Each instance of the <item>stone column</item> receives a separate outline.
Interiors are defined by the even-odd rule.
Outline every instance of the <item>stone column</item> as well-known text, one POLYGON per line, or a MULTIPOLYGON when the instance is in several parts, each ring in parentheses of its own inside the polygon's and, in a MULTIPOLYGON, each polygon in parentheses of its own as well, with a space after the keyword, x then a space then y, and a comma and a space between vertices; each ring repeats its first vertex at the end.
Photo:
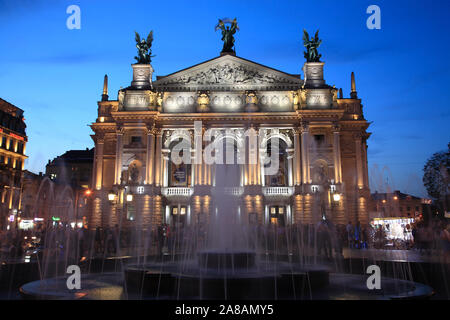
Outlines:
POLYGON ((294 181, 293 176, 293 156, 289 155, 287 159, 288 161, 288 184, 289 186, 293 186, 294 181))
POLYGON ((303 123, 305 124, 302 124, 301 143, 302 168, 302 171, 303 175, 302 180, 303 184, 309 184, 310 182, 309 153, 309 128, 308 124, 303 123))
POLYGON ((301 173, 301 159, 300 144, 300 140, 299 135, 300 131, 299 128, 294 128, 294 161, 293 165, 294 173, 294 184, 296 185, 300 185, 302 180, 301 173))
POLYGON ((365 186, 369 186, 368 166, 367 151, 367 144, 365 139, 362 145, 363 145, 363 160, 364 158, 363 166, 364 180, 365 178, 364 184, 365 186))
POLYGON ((256 150, 256 154, 257 160, 255 176, 256 174, 256 183, 257 185, 261 185, 262 183, 261 166, 260 151, 260 140, 259 128, 257 131, 257 139, 256 144, 257 142, 256 150))
POLYGON ((358 188, 362 189, 364 185, 363 163, 362 154, 362 138, 361 134, 356 134, 354 138, 355 138, 355 151, 357 175, 357 184, 358 188))
POLYGON ((163 158, 162 151, 162 132, 163 131, 159 130, 156 133, 156 141, 155 162, 155 185, 157 186, 161 186, 162 182, 162 162, 163 158))
POLYGON ((162 174, 161 172, 162 180, 162 185, 163 187, 167 187, 168 185, 169 174, 169 169, 170 153, 167 153, 162 156, 163 161, 162 166, 162 174))
POLYGON ((149 184, 153 184, 153 169, 154 149, 155 149, 154 142, 155 138, 154 133, 152 129, 148 129, 147 133, 147 137, 146 158, 146 174, 145 183, 151 185, 149 184))
POLYGON ((342 170, 341 157, 340 140, 339 125, 335 125, 333 129, 333 133, 334 141, 333 145, 334 159, 335 179, 335 183, 342 183, 342 170))
POLYGON ((249 164, 250 180, 250 184, 253 185, 257 185, 258 183, 258 149, 259 151, 258 144, 258 130, 254 128, 252 128, 252 134, 249 138, 249 149, 248 147, 249 153, 249 164))
POLYGON ((93 189, 95 188, 96 184, 96 177, 97 157, 97 147, 94 147, 94 161, 92 170, 91 185, 90 187, 93 189))
POLYGON ((95 186, 96 190, 101 190, 102 188, 102 181, 103 161, 104 140, 104 136, 97 136, 96 147, 97 151, 96 168, 96 181, 95 186))
POLYGON ((194 125, 194 148, 195 152, 194 157, 194 163, 192 164, 193 170, 193 185, 202 185, 202 166, 204 162, 203 159, 203 136, 207 128, 201 126, 197 121, 194 125))
POLYGON ((115 182, 113 182, 117 185, 121 183, 122 165, 123 144, 123 129, 119 128, 117 132, 116 150, 115 165, 115 182))

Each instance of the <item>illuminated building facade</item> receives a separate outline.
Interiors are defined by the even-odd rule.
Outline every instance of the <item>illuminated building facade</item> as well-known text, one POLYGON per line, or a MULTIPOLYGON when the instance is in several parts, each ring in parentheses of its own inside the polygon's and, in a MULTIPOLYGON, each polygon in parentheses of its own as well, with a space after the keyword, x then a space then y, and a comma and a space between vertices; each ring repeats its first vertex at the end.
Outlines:
POLYGON ((370 212, 372 217, 392 217, 415 218, 422 216, 430 211, 431 199, 420 198, 409 194, 405 194, 397 190, 391 193, 380 193, 376 192, 371 195, 371 208, 370 212))
POLYGON ((20 204, 21 200, 21 187, 23 172, 24 162, 27 157, 25 153, 27 138, 25 131, 26 126, 24 121, 23 110, 0 98, 0 201, 0 230, 4 230, 9 227, 16 225, 18 214, 21 208, 20 204))
MULTIPOLYGON (((290 74, 238 57, 230 52, 166 76, 158 76, 152 81, 153 69, 151 65, 134 64, 132 86, 119 90, 117 100, 109 100, 106 75, 102 98, 98 103, 98 117, 92 126, 95 150, 92 180, 92 209, 88 219, 89 227, 121 225, 125 227, 137 224, 145 228, 155 227, 161 223, 189 225, 206 222, 215 211, 211 195, 216 185, 215 174, 217 164, 206 163, 203 156, 210 140, 238 150, 247 145, 246 131, 251 128, 258 136, 256 164, 247 162, 234 166, 229 175, 235 178, 235 187, 223 190, 239 198, 239 214, 251 223, 269 225, 315 224, 325 217, 337 224, 345 224, 349 221, 368 223, 368 202, 370 198, 367 161, 368 123, 364 117, 361 101, 357 95, 354 76, 352 72, 350 98, 343 98, 341 90, 326 84, 323 74, 323 62, 304 63, 303 76, 290 74), (266 175, 265 157, 271 154, 272 139, 279 139, 279 170, 276 174, 266 175), (172 160, 175 145, 184 142, 190 146, 187 157, 193 160, 189 163, 175 164, 172 160), (200 129, 196 130, 195 123, 200 124, 200 129)), ((249 159, 249 148, 244 149, 239 156, 249 159)))

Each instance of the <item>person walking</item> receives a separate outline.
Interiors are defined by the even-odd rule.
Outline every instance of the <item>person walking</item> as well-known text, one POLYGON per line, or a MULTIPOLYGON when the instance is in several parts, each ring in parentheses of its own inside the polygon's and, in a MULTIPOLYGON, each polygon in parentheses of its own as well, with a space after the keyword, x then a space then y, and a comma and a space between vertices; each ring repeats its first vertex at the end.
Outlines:
POLYGON ((441 246, 443 251, 443 255, 444 263, 449 263, 450 261, 450 224, 445 225, 447 226, 444 225, 441 232, 440 236, 441 246))
POLYGON ((358 220, 355 226, 354 237, 355 244, 355 248, 360 249, 361 247, 361 226, 359 221, 358 220))
POLYGON ((354 243, 354 229, 352 224, 351 221, 349 221, 346 227, 347 237, 348 245, 349 249, 353 249, 354 243))

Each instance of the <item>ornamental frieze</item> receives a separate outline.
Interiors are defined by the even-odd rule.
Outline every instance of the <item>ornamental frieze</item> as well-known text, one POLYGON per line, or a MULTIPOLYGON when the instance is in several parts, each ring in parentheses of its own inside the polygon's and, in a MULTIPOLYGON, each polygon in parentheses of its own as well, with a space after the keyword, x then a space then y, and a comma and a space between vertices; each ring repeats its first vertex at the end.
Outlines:
POLYGON ((247 68, 243 65, 227 63, 228 64, 213 66, 206 70, 189 74, 185 74, 172 80, 160 83, 163 85, 180 84, 189 85, 193 84, 198 85, 216 85, 231 84, 235 85, 250 84, 272 84, 279 83, 292 84, 293 82, 271 74, 247 68))

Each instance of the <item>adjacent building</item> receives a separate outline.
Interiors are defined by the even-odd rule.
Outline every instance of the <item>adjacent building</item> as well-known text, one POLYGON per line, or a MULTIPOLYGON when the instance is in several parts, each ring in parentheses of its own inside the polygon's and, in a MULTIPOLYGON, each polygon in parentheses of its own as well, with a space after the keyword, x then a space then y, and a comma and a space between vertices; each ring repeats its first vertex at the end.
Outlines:
POLYGON ((12 226, 16 226, 18 213, 21 209, 20 203, 21 201, 21 186, 23 174, 24 161, 27 157, 25 154, 27 140, 25 120, 23 116, 23 110, 0 98, 0 230, 4 230, 12 226))
POLYGON ((424 215, 427 207, 431 204, 431 200, 403 193, 398 190, 391 193, 380 193, 376 192, 371 195, 372 202, 371 203, 371 215, 375 218, 416 218, 424 215))
POLYGON ((70 150, 52 160, 49 160, 47 165, 45 175, 49 177, 52 181, 63 184, 67 184, 78 189, 87 189, 90 187, 92 172, 94 152, 93 148, 89 149, 87 148, 84 150, 70 150))
POLYGON ((343 98, 342 90, 325 83, 323 62, 306 62, 303 67, 303 76, 287 73, 229 53, 223 53, 217 57, 152 81, 153 67, 149 64, 134 64, 132 85, 119 91, 116 99, 109 100, 106 75, 101 99, 98 103, 98 117, 92 125, 95 153, 92 180, 92 209, 88 218, 89 227, 110 226, 121 223, 123 227, 141 226, 145 228, 152 228, 162 223, 192 225, 205 222, 216 212, 211 192, 221 184, 216 180, 217 166, 226 164, 208 163, 204 157, 211 143, 232 150, 244 161, 227 169, 228 177, 234 177, 234 187, 222 190, 235 196, 239 203, 238 215, 250 223, 268 225, 314 224, 325 218, 344 225, 349 221, 367 223, 370 197, 367 161, 368 122, 364 117, 363 106, 357 94, 354 73, 351 74, 351 96, 343 98), (275 149, 279 156, 279 171, 269 174, 266 161, 275 149), (193 161, 177 164, 172 161, 176 146, 183 143, 187 144, 182 157, 193 161), (257 144, 249 148, 248 130, 257 135, 257 144), (257 156, 253 161, 248 161, 251 152, 257 156), (274 149, 274 138, 278 141, 279 148, 274 149))
POLYGON ((21 222, 22 228, 33 228, 40 225, 46 225, 56 223, 68 224, 81 226, 85 224, 88 210, 88 199, 91 193, 90 186, 92 172, 94 149, 88 149, 82 150, 70 150, 48 162, 45 175, 41 172, 38 174, 25 170, 22 186, 22 201, 21 222))

